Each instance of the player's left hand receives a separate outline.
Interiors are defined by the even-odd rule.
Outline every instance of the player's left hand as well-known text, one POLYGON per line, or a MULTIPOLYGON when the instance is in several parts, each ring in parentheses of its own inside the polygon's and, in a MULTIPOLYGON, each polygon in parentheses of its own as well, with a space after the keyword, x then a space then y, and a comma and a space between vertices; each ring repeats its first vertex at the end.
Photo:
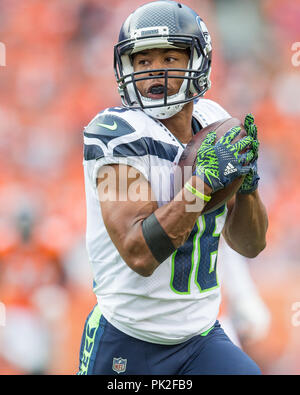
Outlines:
POLYGON ((254 141, 252 146, 252 150, 254 154, 251 164, 250 163, 251 168, 249 172, 246 176, 238 192, 244 194, 248 194, 254 192, 258 186, 258 182, 260 178, 257 171, 257 164, 259 145, 259 141, 257 137, 257 127, 254 122, 254 116, 250 113, 245 116, 244 125, 246 132, 247 130, 247 135, 252 137, 254 141))
POLYGON ((250 135, 242 138, 234 144, 232 142, 239 134, 241 130, 241 127, 233 127, 222 136, 219 141, 215 144, 216 136, 216 132, 212 131, 208 133, 197 152, 196 167, 193 174, 201 178, 205 183, 211 187, 213 193, 225 187, 235 179, 242 175, 247 175, 250 171, 251 167, 250 162, 252 162, 254 155, 252 148, 254 140, 250 135), (233 171, 227 171, 229 163, 232 167, 233 171), (246 153, 241 152, 247 148, 248 149, 246 153))

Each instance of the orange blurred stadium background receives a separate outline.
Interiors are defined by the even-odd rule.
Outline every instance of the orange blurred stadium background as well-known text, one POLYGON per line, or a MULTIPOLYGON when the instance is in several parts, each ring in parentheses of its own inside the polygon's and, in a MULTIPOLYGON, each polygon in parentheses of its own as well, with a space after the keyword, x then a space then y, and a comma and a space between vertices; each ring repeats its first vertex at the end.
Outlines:
MULTIPOLYGON (((120 104, 113 69, 113 46, 117 39, 120 26, 129 13, 147 0, 26 0, 0 0, 0 41, 6 47, 6 66, 0 66, 0 233, 0 299, 6 317, 0 321, 0 374, 76 374, 81 336, 85 318, 96 301, 92 291, 91 269, 85 252, 85 201, 82 162, 82 129, 102 108, 120 104)), ((212 89, 205 96, 218 102, 233 115, 242 119, 249 112, 254 112, 261 142, 259 165, 261 194, 269 212, 268 247, 256 258, 249 261, 250 269, 261 295, 272 315, 271 331, 263 341, 245 346, 246 350, 259 364, 264 374, 300 374, 300 287, 300 203, 299 171, 300 167, 300 51, 300 42, 300 0, 185 0, 205 21, 213 39, 212 89)))

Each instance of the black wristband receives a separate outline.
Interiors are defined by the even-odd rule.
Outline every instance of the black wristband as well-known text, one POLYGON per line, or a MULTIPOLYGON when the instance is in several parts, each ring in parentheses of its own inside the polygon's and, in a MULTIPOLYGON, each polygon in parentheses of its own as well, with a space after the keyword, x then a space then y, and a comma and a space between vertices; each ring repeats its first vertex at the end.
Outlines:
POLYGON ((154 213, 152 213, 149 217, 144 220, 142 224, 142 229, 145 240, 152 254, 157 261, 161 263, 169 257, 176 249, 168 236, 164 230, 161 226, 154 213))

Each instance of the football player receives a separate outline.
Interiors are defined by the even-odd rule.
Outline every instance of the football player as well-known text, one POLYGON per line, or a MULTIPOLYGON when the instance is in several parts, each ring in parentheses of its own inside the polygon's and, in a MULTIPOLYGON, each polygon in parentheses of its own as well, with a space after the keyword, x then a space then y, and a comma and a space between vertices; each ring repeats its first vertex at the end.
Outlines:
POLYGON ((254 257, 264 249, 267 226, 267 214, 257 191, 258 179, 256 164, 258 149, 257 131, 252 115, 246 116, 245 125, 248 135, 236 143, 231 142, 241 132, 239 127, 231 129, 217 143, 215 133, 209 133, 198 151, 196 171, 178 192, 174 192, 174 170, 187 143, 207 125, 230 116, 219 104, 202 98, 210 86, 210 78, 212 49, 210 36, 202 19, 189 7, 173 1, 154 1, 139 7, 124 21, 114 53, 114 65, 122 106, 105 109, 92 120, 84 130, 84 169, 87 209, 87 248, 93 272, 97 304, 87 319, 81 343, 79 374, 260 374, 260 369, 244 352, 230 341, 216 319, 220 302, 220 288, 216 268, 219 237, 222 231, 230 247, 248 257, 254 257), (208 214, 202 215, 202 211, 214 192, 224 187, 241 175, 247 176, 233 201, 208 214))

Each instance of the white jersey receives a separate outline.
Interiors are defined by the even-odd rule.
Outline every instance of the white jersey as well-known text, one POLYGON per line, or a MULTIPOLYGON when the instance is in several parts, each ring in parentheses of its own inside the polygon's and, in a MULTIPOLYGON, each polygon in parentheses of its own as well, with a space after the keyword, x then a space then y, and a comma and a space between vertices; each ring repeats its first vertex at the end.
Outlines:
MULTIPOLYGON (((98 170, 102 165, 117 163, 129 165, 140 171, 150 184, 159 206, 168 203, 172 198, 170 177, 185 147, 161 122, 148 116, 142 111, 116 107, 107 109, 96 116, 84 130, 84 169, 87 209, 87 229, 86 240, 89 259, 92 266, 94 281, 94 289, 101 312, 111 324, 126 334, 145 341, 162 344, 177 344, 203 332, 212 327, 217 317, 220 303, 220 292, 216 266, 219 237, 225 221, 227 210, 225 205, 214 212, 199 217, 187 241, 157 268, 151 276, 143 277, 132 270, 124 261, 110 238, 103 222, 96 183, 98 170)), ((193 117, 204 127, 220 119, 228 118, 229 114, 216 103, 206 99, 200 99, 194 106, 193 117)))

